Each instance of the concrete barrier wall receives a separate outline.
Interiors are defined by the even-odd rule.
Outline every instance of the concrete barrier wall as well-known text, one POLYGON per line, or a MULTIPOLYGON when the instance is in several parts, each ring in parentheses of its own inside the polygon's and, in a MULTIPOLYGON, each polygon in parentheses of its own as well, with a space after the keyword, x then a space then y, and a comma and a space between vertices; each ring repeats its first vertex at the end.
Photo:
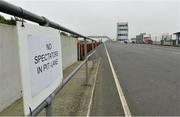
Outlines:
POLYGON ((62 63, 63 69, 64 69, 71 65, 72 64, 77 61, 77 42, 75 38, 67 36, 61 35, 62 52, 62 63))
MULTIPOLYGON (((0 112, 22 96, 21 89, 22 91, 20 76, 19 54, 18 51, 18 43, 17 30, 16 26, 12 26, 8 25, 0 24, 0 112)), ((62 55, 63 69, 64 69, 70 65, 77 61, 77 44, 76 40, 71 37, 69 37, 61 35, 62 49, 62 55)))
POLYGON ((17 27, 8 25, 0 24, 0 111, 2 110, 15 101, 21 97, 21 89, 20 74, 20 70, 18 56, 18 46, 17 37, 16 28, 17 27))

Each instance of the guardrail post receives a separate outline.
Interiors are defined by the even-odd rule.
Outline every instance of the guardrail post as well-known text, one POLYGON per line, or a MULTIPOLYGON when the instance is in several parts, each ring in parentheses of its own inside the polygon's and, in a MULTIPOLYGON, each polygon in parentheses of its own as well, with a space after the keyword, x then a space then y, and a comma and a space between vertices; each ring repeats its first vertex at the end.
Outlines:
MULTIPOLYGON (((89 82, 88 75, 88 60, 86 60, 85 65, 85 78, 86 76, 85 81, 85 85, 88 85, 88 80, 89 82)), ((87 57, 87 40, 88 39, 84 38, 85 43, 84 48, 85 53, 84 56, 85 60, 87 57)))
MULTIPOLYGON (((94 49, 97 50, 96 42, 97 44, 96 40, 94 44, 94 49)), ((97 56, 97 51, 95 54, 95 62, 96 64, 97 56)))
POLYGON ((47 103, 46 108, 45 106, 46 112, 46 116, 52 116, 52 98, 50 96, 46 101, 47 103))
MULTIPOLYGON (((96 50, 95 49, 94 45, 94 41, 92 39, 92 51, 96 50)), ((92 65, 94 68, 95 61, 95 57, 92 57, 92 64, 94 65, 92 65)))
POLYGON ((78 42, 78 59, 80 62, 81 56, 80 58, 81 52, 81 44, 82 43, 78 42))
POLYGON ((93 41, 92 39, 92 45, 91 43, 92 49, 93 50, 94 50, 93 41))
POLYGON ((46 116, 52 116, 52 104, 48 104, 46 107, 46 116))

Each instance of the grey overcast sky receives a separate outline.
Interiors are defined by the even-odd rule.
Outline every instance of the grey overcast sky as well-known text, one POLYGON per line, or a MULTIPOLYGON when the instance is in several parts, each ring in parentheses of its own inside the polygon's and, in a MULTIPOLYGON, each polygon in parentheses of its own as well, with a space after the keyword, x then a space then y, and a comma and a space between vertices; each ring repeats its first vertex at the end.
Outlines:
POLYGON ((84 0, 82 1, 76 0, 21 0, 6 0, 11 3, 12 3, 37 14, 47 17, 47 18, 75 31, 76 31, 85 35, 106 35, 112 38, 116 38, 116 25, 117 21, 122 22, 129 22, 129 32, 130 38, 138 34, 139 33, 144 32, 152 34, 152 36, 159 35, 166 32, 171 33, 178 31, 180 31, 180 0, 95 0, 84 0))

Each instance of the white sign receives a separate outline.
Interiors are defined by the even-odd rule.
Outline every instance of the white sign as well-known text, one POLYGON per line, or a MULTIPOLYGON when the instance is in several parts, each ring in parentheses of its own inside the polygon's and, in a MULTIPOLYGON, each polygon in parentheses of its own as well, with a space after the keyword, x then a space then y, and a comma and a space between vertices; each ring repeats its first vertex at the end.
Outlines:
POLYGON ((25 27, 22 27, 20 23, 18 21, 17 26, 18 32, 19 46, 19 50, 21 71, 21 75, 23 90, 24 112, 25 116, 26 115, 30 114, 30 108, 32 111, 41 103, 59 86, 62 81, 63 77, 62 68, 62 56, 61 49, 60 32, 57 30, 50 28, 46 27, 42 27, 25 23, 25 27))

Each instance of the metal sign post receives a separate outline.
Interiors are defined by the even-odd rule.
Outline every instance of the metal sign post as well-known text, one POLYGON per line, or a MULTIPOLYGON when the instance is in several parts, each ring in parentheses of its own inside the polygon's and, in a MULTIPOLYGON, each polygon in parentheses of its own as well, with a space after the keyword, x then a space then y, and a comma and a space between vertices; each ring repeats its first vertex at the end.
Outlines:
POLYGON ((92 45, 91 43, 92 47, 92 51, 94 48, 93 43, 93 39, 92 41, 92 45))
MULTIPOLYGON (((89 82, 88 75, 88 59, 85 63, 85 75, 86 79, 85 77, 86 81, 85 79, 85 85, 88 85, 88 80, 89 82)), ((87 40, 88 39, 84 38, 85 43, 84 48, 85 53, 84 56, 85 60, 87 57, 87 40)))
POLYGON ((52 97, 48 97, 47 101, 46 99, 47 104, 45 108, 46 110, 46 116, 52 116, 53 115, 52 112, 52 99, 53 101, 52 97))
MULTIPOLYGON (((92 39, 92 51, 96 50, 95 49, 94 45, 94 41, 92 39)), ((93 68, 95 64, 95 60, 92 61, 93 66, 93 68)), ((91 58, 94 59, 94 58, 95 57, 91 58)))
POLYGON ((51 103, 49 104, 45 107, 46 109, 46 116, 52 116, 52 104, 51 103))

